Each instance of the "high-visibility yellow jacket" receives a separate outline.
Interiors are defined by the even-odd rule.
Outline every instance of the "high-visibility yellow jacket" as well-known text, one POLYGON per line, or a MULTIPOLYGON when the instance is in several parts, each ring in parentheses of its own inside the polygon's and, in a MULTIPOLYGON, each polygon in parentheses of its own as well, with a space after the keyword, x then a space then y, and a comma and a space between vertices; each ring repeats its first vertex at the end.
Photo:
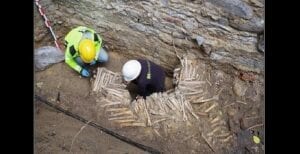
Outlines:
POLYGON ((78 48, 79 46, 80 41, 85 38, 88 38, 94 41, 95 42, 96 54, 95 59, 96 61, 99 54, 102 43, 102 39, 99 35, 95 33, 95 31, 89 28, 83 26, 79 26, 79 27, 72 29, 66 36, 64 40, 65 40, 66 49, 65 54, 65 61, 68 65, 79 73, 81 72, 82 68, 79 64, 76 63, 75 58, 79 56, 78 48), (90 35, 85 35, 85 34, 89 34, 90 35))

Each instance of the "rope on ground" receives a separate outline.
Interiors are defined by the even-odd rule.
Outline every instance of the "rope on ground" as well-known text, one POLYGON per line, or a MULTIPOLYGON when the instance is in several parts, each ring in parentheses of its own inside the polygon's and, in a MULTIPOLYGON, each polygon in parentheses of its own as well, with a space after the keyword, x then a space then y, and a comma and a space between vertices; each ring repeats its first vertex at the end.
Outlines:
POLYGON ((48 101, 37 95, 35 95, 35 99, 36 99, 41 102, 69 116, 82 122, 100 130, 120 140, 136 147, 148 152, 155 154, 160 154, 161 152, 151 147, 146 146, 142 144, 135 142, 132 140, 123 136, 119 135, 119 134, 112 131, 97 124, 93 122, 91 122, 78 115, 75 114, 60 107, 51 103, 48 101))

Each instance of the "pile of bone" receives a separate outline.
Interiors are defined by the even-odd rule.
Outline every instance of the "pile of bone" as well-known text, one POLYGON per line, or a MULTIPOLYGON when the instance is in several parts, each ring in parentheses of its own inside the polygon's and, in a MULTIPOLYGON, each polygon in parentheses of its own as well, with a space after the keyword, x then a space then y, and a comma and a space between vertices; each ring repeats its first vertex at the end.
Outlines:
POLYGON ((174 83, 177 85, 175 91, 171 91, 162 93, 154 93, 149 96, 148 95, 146 100, 142 99, 131 101, 130 92, 126 89, 126 85, 122 84, 122 77, 119 73, 115 73, 103 68, 98 68, 97 74, 93 84, 93 91, 100 93, 105 97, 101 97, 101 107, 104 108, 105 114, 111 122, 122 127, 152 127, 156 134, 160 135, 156 128, 162 128, 171 123, 189 122, 193 119, 197 119, 201 120, 202 126, 200 126, 201 135, 212 149, 217 150, 218 146, 223 147, 227 143, 232 141, 232 136, 227 127, 222 115, 221 110, 217 102, 219 93, 212 98, 207 90, 211 86, 209 73, 207 73, 205 64, 199 63, 199 59, 194 57, 184 56, 181 60, 181 67, 174 70, 174 83))
POLYGON ((126 85, 122 83, 122 76, 118 73, 113 72, 105 68, 100 68, 100 67, 97 69, 97 73, 93 82, 93 91, 101 94, 102 96, 98 102, 101 102, 101 107, 104 108, 105 113, 108 117, 108 119, 114 122, 123 127, 124 126, 128 126, 135 125, 139 126, 143 124, 139 124, 133 123, 138 119, 133 114, 130 108, 130 103, 131 99, 129 91, 126 89, 126 85))
POLYGON ((121 74, 112 72, 104 68, 98 68, 97 72, 96 77, 93 84, 93 91, 100 93, 104 96, 100 100, 101 104, 109 120, 121 126, 121 127, 128 126, 154 126, 169 120, 178 121, 187 121, 194 116, 197 120, 198 119, 197 115, 193 111, 193 109, 191 105, 185 98, 181 93, 177 93, 173 92, 169 93, 155 93, 149 96, 148 96, 146 100, 142 99, 135 100, 131 102, 130 92, 126 89, 126 85, 122 84, 121 74))
POLYGON ((113 123, 117 124, 122 127, 134 126, 151 127, 159 127, 165 123, 163 122, 187 122, 193 117, 197 119, 199 118, 193 111, 191 104, 185 100, 183 96, 179 94, 171 93, 153 93, 152 95, 148 96, 146 100, 142 99, 135 100, 131 102, 118 96, 122 93, 116 94, 118 90, 112 91, 107 91, 105 87, 102 93, 106 93, 106 97, 100 101, 106 103, 102 106, 105 110, 106 116, 108 116, 108 120, 112 121, 113 123))
POLYGON ((216 150, 222 147, 227 147, 228 144, 232 143, 233 137, 228 128, 225 120, 222 114, 221 108, 217 102, 219 100, 219 96, 222 91, 222 89, 214 95, 208 93, 212 85, 210 82, 210 74, 205 64, 200 62, 194 55, 189 54, 184 56, 180 60, 182 65, 174 70, 174 77, 173 81, 177 86, 175 91, 180 91, 181 94, 185 96, 186 100, 187 100, 191 103, 196 114, 199 115, 199 119, 201 120, 201 125, 200 129, 202 137, 212 149, 216 150))
POLYGON ((211 97, 211 95, 207 89, 213 85, 209 82, 210 78, 210 74, 205 64, 200 62, 200 61, 195 55, 189 54, 184 56, 180 59, 181 65, 181 66, 175 69, 174 70, 173 81, 176 86, 176 90, 183 94, 188 101, 192 103, 201 103, 209 101, 218 99, 217 96, 211 97))
POLYGON ((111 71, 107 69, 102 67, 98 67, 97 69, 97 73, 98 74, 94 75, 95 80, 93 82, 93 91, 96 92, 100 92, 104 89, 103 88, 109 87, 108 86, 117 88, 118 89, 122 89, 122 90, 126 88, 126 85, 122 83, 122 77, 120 73, 116 73, 111 71))
POLYGON ((188 121, 193 117, 198 119, 198 117, 193 111, 192 107, 189 102, 185 100, 183 96, 174 92, 170 93, 164 92, 166 93, 153 93, 152 95, 148 96, 146 100, 142 99, 134 100, 131 104, 133 110, 135 115, 138 115, 139 119, 139 122, 143 122, 148 126, 152 126, 156 127, 156 126, 168 121, 169 120, 176 122, 188 121))
POLYGON ((201 135, 203 138, 214 151, 218 150, 222 147, 229 147, 233 145, 229 145, 233 142, 234 137, 227 127, 227 123, 223 117, 223 113, 221 111, 219 103, 215 101, 209 101, 200 105, 197 111, 204 114, 208 114, 207 115, 206 117, 201 119, 202 121, 202 127, 199 128, 201 132, 201 135))

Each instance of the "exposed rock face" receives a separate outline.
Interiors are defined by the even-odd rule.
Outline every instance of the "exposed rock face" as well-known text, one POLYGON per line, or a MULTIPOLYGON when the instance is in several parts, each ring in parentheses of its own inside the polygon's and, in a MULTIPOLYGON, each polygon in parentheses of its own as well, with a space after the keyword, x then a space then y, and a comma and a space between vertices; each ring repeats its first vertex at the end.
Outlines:
POLYGON ((48 17, 52 23, 54 29, 61 41, 66 34, 70 29, 79 25, 84 25, 92 28, 99 32, 109 50, 119 52, 129 57, 142 57, 150 59, 159 64, 169 71, 172 71, 175 66, 179 61, 176 57, 174 45, 178 54, 181 55, 187 52, 192 52, 210 56, 203 56, 201 57, 211 59, 218 64, 228 64, 243 71, 250 71, 260 73, 264 71, 263 59, 263 55, 258 52, 258 33, 262 32, 264 28, 263 7, 265 2, 258 0, 197 0, 193 1, 177 0, 158 0, 137 1, 101 0, 97 1, 91 0, 82 1, 72 0, 54 0, 52 1, 41 1, 48 17), (197 36, 201 36, 201 48, 197 42, 197 36))

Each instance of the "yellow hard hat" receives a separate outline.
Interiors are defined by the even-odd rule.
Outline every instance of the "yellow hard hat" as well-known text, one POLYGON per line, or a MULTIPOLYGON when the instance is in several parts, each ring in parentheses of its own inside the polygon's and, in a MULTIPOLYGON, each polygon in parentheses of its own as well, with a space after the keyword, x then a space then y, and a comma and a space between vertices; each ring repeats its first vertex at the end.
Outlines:
POLYGON ((91 63, 95 57, 96 55, 96 51, 95 46, 93 41, 88 39, 84 39, 80 41, 79 48, 79 52, 80 56, 83 61, 83 62, 87 63, 91 63))

